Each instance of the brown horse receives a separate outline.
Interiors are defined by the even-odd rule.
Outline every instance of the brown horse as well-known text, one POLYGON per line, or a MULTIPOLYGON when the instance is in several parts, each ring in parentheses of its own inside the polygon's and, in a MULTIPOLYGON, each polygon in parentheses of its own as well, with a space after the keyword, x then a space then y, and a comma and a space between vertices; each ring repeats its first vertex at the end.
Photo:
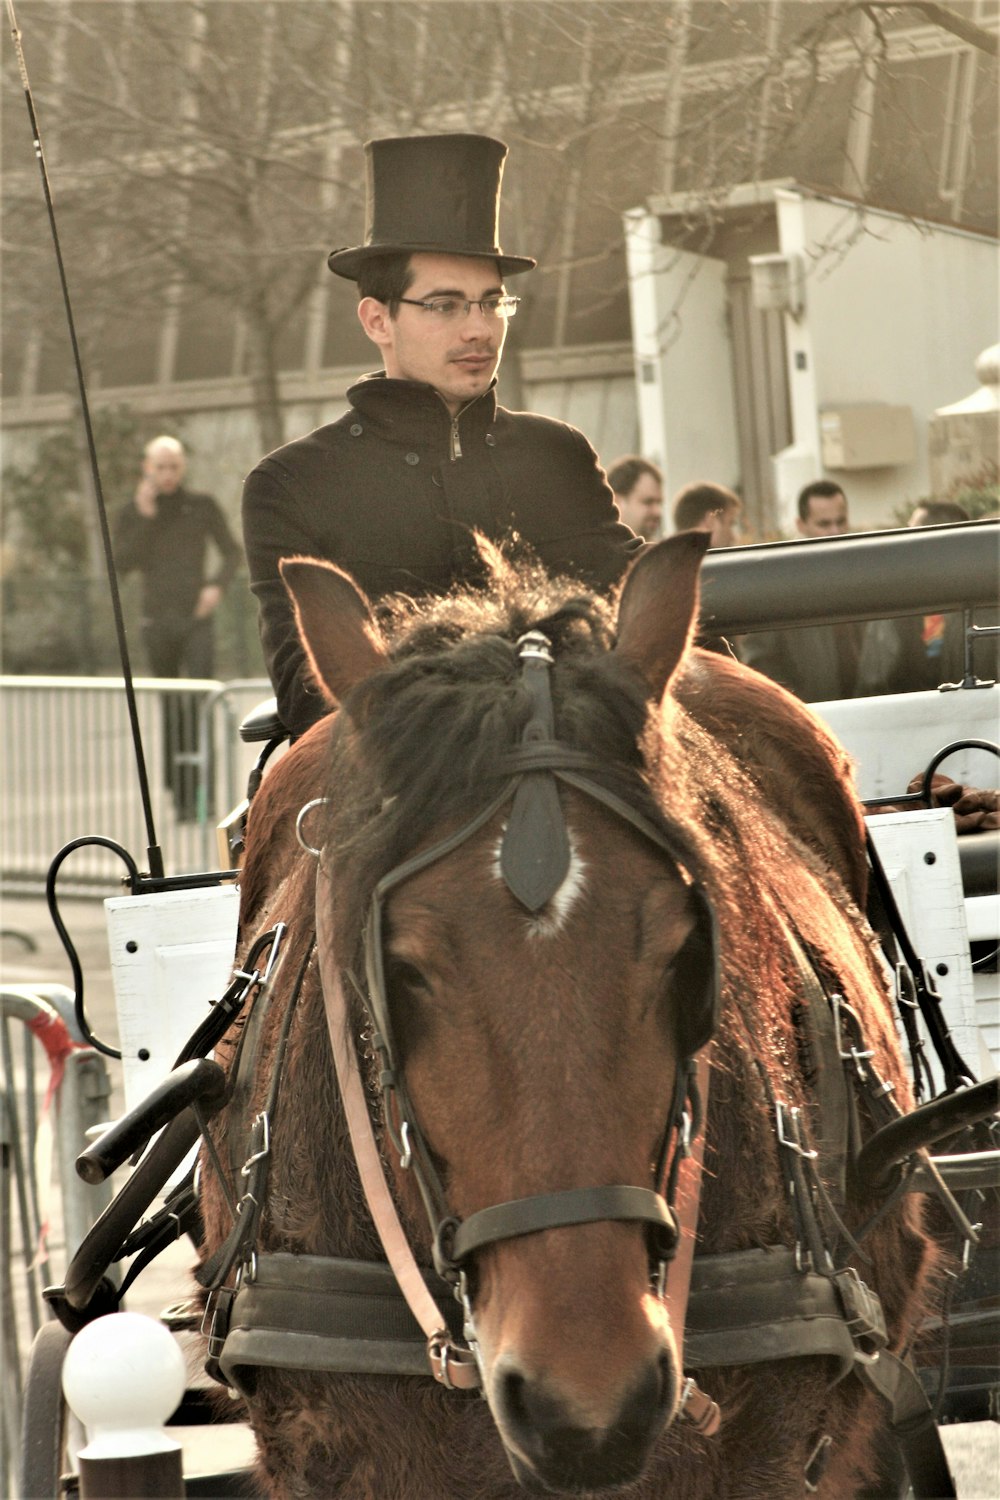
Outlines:
MULTIPOLYGON (((722 1407, 721 1430, 707 1437, 676 1417, 684 1377, 675 1314, 658 1291, 658 1227, 607 1208, 613 1185, 656 1190, 670 1156, 688 1054, 713 1032, 698 1256, 794 1245, 799 1238, 775 1136, 776 1104, 818 1145, 825 1130, 813 1087, 816 1060, 802 1034, 803 952, 819 984, 855 1016, 874 1065, 905 1103, 909 1092, 872 938, 860 915, 859 817, 843 757, 809 713, 756 675, 689 649, 703 539, 688 533, 648 549, 628 574, 617 608, 485 551, 493 586, 418 606, 403 600, 379 622, 346 574, 304 559, 283 565, 304 642, 332 714, 272 769, 252 809, 241 906, 246 940, 280 919, 290 927, 279 974, 238 1067, 237 1099, 215 1132, 219 1158, 234 1165, 228 1199, 207 1162, 202 1191, 208 1261, 230 1233, 250 1120, 268 1104, 268 1180, 253 1249, 301 1256, 384 1260, 355 1165, 332 1066, 314 940, 317 860, 294 837, 295 813, 322 790, 328 803, 304 820, 305 842, 323 846, 326 968, 359 976, 373 906, 380 908, 385 1015, 377 1026, 353 991, 351 1021, 394 1194, 418 1261, 432 1265, 432 1230, 411 1169, 403 1169, 380 1108, 381 1031, 391 1031, 400 1094, 449 1217, 467 1225, 491 1206, 597 1192, 595 1216, 486 1240, 459 1267, 486 1401, 418 1376, 260 1368, 247 1392, 269 1494, 347 1500, 512 1500, 526 1488, 573 1494, 612 1489, 631 1500, 801 1496, 811 1454, 829 1457, 818 1492, 836 1500, 869 1492, 884 1415, 881 1399, 822 1355, 715 1367, 698 1377, 722 1407), (741 723, 740 704, 750 701, 774 726, 741 723), (711 1000, 715 949, 722 1003, 711 1000), (378 886, 416 854, 412 872, 378 886), (512 797, 483 819, 508 784, 512 797)), ((881 1299, 891 1348, 903 1347, 923 1313, 934 1253, 912 1196, 877 1220, 856 1263, 881 1299)), ((849 1229, 873 1214, 849 1169, 840 1186, 825 1150, 819 1167, 849 1229)), ((239 1056, 234 1034, 219 1056, 239 1056)))

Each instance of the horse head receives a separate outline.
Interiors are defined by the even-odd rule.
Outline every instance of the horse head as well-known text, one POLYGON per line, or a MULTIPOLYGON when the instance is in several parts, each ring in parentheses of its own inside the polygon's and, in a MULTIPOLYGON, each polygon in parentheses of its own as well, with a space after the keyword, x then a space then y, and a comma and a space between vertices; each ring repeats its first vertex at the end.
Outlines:
POLYGON ((685 1099, 686 1063, 714 1025, 711 915, 701 891, 697 847, 651 789, 672 706, 669 686, 686 653, 695 617, 703 535, 687 532, 648 548, 627 576, 617 607, 580 603, 569 583, 541 616, 484 614, 475 630, 444 600, 427 624, 384 640, 375 613, 348 575, 330 565, 296 558, 281 565, 316 681, 338 714, 325 862, 337 970, 366 973, 377 1038, 398 1074, 397 1105, 412 1128, 439 1222, 425 1228, 410 1171, 394 1168, 414 1239, 460 1285, 491 1411, 516 1473, 527 1485, 582 1491, 630 1481, 678 1407, 681 1372, 660 1273, 677 1231, 659 1193, 685 1099))

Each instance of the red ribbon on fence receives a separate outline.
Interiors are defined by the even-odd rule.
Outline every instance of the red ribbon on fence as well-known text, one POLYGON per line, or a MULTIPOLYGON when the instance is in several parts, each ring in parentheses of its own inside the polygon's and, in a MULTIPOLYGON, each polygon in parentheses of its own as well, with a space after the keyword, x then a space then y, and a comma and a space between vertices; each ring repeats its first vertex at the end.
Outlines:
POLYGON ((50 1227, 48 1207, 51 1187, 52 1161, 52 1144, 51 1109, 56 1094, 64 1078, 67 1060, 74 1050, 86 1050, 86 1044, 73 1039, 62 1017, 56 1012, 46 1009, 24 1024, 44 1048, 49 1064, 49 1077, 38 1120, 35 1148, 35 1164, 40 1224, 32 1270, 46 1259, 46 1242, 50 1227))

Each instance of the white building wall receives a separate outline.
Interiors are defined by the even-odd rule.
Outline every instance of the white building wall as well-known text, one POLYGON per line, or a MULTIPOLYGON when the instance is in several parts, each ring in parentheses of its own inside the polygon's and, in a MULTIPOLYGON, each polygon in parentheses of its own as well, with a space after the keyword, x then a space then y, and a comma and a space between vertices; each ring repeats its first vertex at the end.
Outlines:
POLYGON ((785 315, 794 442, 775 462, 776 491, 784 527, 792 529, 797 491, 808 479, 824 476, 843 484, 850 501, 852 523, 860 528, 893 524, 893 512, 929 495, 928 424, 935 410, 966 391, 977 354, 998 335, 998 246, 993 239, 810 196, 796 190, 780 189, 775 192, 780 252, 802 255, 805 266, 805 307, 799 319, 785 315), (916 429, 913 461, 880 468, 825 469, 820 446, 820 415, 826 410, 870 403, 910 406, 916 429))
POLYGON ((662 245, 659 217, 639 210, 625 215, 627 255, 639 415, 639 452, 664 469, 664 487, 668 500, 684 485, 702 479, 733 486, 740 475, 735 405, 733 360, 727 309, 727 262, 662 245))

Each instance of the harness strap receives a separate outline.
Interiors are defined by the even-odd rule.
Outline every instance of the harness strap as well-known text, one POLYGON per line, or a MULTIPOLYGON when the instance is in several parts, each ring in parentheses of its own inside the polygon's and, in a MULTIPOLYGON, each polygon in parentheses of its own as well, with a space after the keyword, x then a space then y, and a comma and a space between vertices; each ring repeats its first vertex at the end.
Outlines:
POLYGON ((249 1259, 254 1249, 266 1194, 266 1184, 270 1161, 270 1131, 275 1115, 283 1069, 284 1056, 304 978, 314 950, 315 938, 310 935, 282 1020, 275 1051, 275 1059, 266 1101, 251 1127, 246 1159, 240 1171, 246 1182, 229 1235, 195 1272, 195 1279, 218 1297, 233 1266, 249 1259))
MULTIPOLYGON (((229 1329, 219 1363, 227 1382, 245 1395, 254 1389, 254 1367, 307 1369, 335 1373, 428 1375, 426 1340, 388 1264, 270 1252, 259 1254, 255 1279, 243 1283, 234 1301, 229 1329)), ((438 1327, 459 1334, 462 1312, 449 1287, 430 1269, 421 1272, 429 1296, 436 1303, 438 1327)))
POLYGON ((335 959, 331 932, 333 903, 326 871, 321 863, 317 871, 317 931, 321 986, 330 1042, 347 1124, 365 1196, 388 1261, 411 1310, 427 1339, 427 1356, 435 1379, 447 1386, 474 1389, 481 1383, 473 1351, 455 1344, 417 1264, 391 1194, 375 1137, 348 1025, 347 1004, 335 959))
MULTIPOLYGON (((685 1330, 693 1271, 701 1193, 711 1071, 707 1056, 702 1051, 691 1065, 695 1070, 701 1105, 703 1126, 694 1139, 689 1154, 679 1165, 676 1197, 677 1247, 666 1273, 664 1295, 677 1348, 681 1369, 687 1369, 685 1330)), ((689 1376, 682 1392, 679 1416, 692 1423, 701 1435, 714 1436, 721 1424, 721 1411, 715 1400, 701 1390, 693 1378, 689 1376)))
POLYGON ((950 1500, 958 1494, 940 1437, 930 1402, 916 1374, 910 1365, 888 1351, 883 1351, 875 1363, 858 1366, 857 1373, 862 1381, 886 1400, 890 1411, 890 1425, 903 1457, 916 1500, 950 1500))
POLYGON ((974 1074, 958 1051, 943 1014, 940 997, 924 962, 917 954, 903 920, 867 823, 865 831, 867 853, 878 901, 885 919, 893 932, 912 975, 917 1003, 944 1073, 946 1090, 951 1092, 974 1079, 974 1074))

